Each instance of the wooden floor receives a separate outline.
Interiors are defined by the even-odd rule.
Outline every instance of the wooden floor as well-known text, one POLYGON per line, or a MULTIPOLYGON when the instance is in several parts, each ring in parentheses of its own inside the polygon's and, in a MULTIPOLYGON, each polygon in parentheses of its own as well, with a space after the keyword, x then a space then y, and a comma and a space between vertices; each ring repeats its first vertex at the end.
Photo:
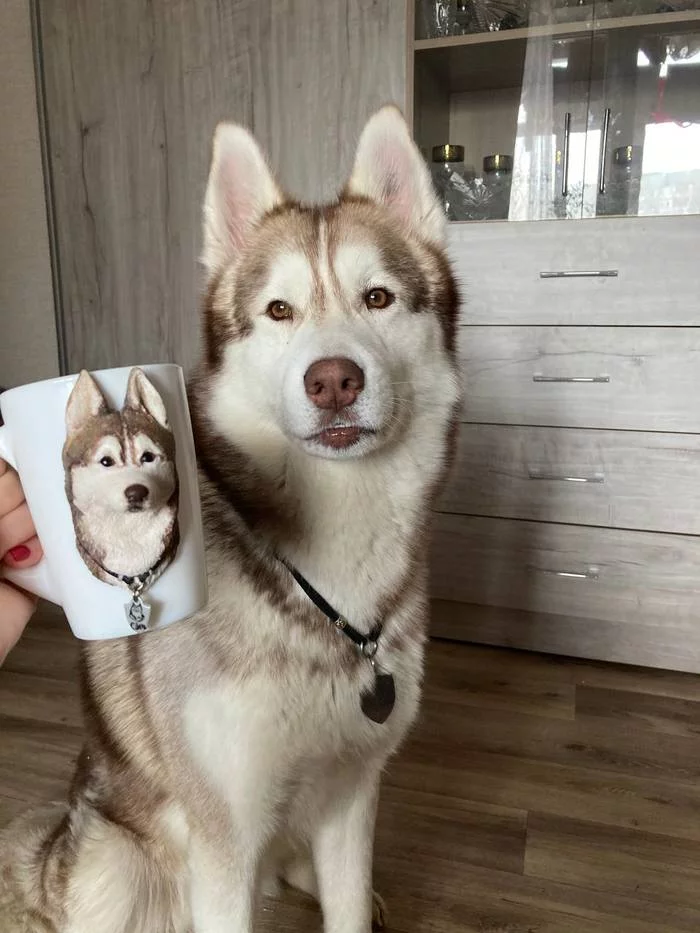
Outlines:
MULTIPOLYGON (((700 678, 455 644, 432 643, 421 723, 384 780, 376 847, 376 887, 386 899, 393 933, 670 933, 700 929, 700 678)), ((37 619, 0 673, 0 825, 30 803, 63 795, 82 738, 75 680, 76 644, 58 619, 37 619)), ((266 903, 260 929, 285 933, 320 930, 319 912, 300 897, 289 894, 279 903, 266 903)))

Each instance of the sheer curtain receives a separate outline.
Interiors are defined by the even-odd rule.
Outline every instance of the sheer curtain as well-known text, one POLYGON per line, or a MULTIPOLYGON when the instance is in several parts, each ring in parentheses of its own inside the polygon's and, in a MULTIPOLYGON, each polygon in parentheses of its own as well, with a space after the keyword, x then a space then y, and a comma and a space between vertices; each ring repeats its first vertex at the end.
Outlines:
MULTIPOLYGON (((555 139, 553 135, 554 118, 553 83, 553 45, 551 37, 530 37, 527 42, 520 102, 517 121, 509 215, 509 220, 537 220, 553 217, 555 139)), ((530 6, 530 23, 552 23, 552 0, 535 0, 530 6)))

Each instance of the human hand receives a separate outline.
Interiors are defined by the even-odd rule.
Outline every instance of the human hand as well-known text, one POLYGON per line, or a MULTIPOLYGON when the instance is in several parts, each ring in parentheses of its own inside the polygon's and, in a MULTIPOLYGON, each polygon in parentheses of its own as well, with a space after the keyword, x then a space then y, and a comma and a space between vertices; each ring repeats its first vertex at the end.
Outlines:
MULTIPOLYGON (((18 476, 4 460, 0 459, 0 560, 9 568, 23 568, 33 566, 42 558, 43 554, 25 498, 18 476)), ((0 665, 17 641, 34 611, 36 598, 0 578, 0 665)))

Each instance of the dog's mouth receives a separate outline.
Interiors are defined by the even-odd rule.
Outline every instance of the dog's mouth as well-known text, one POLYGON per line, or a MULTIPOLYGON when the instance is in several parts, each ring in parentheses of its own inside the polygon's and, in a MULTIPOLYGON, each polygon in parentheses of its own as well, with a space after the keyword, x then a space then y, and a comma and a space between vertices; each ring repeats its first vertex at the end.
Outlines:
POLYGON ((341 425, 339 426, 330 426, 310 436, 307 440, 312 441, 324 447, 337 450, 347 449, 359 442, 361 438, 375 433, 373 430, 355 425, 341 425))

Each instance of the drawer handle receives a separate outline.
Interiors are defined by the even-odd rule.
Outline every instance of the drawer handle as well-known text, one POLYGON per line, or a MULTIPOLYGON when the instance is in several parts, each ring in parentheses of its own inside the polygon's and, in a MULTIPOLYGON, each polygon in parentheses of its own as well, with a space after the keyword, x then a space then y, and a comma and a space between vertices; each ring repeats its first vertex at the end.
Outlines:
POLYGON ((606 481, 603 473, 595 473, 588 475, 573 475, 562 473, 545 472, 533 469, 528 471, 529 479, 534 480, 559 481, 565 482, 587 484, 602 484, 606 481))
POLYGON ((529 569, 535 573, 562 578, 582 580, 588 580, 597 581, 599 578, 599 567, 592 566, 583 571, 562 571, 544 568, 532 567, 529 569))
POLYGON ((541 279, 570 278, 601 277, 618 277, 619 274, 617 269, 608 269, 606 270, 572 270, 550 271, 540 271, 539 275, 541 279))
POLYGON ((588 377, 580 376, 579 377, 573 376, 550 376, 539 374, 534 374, 532 378, 533 382, 540 383, 610 383, 610 377, 605 375, 588 377))

